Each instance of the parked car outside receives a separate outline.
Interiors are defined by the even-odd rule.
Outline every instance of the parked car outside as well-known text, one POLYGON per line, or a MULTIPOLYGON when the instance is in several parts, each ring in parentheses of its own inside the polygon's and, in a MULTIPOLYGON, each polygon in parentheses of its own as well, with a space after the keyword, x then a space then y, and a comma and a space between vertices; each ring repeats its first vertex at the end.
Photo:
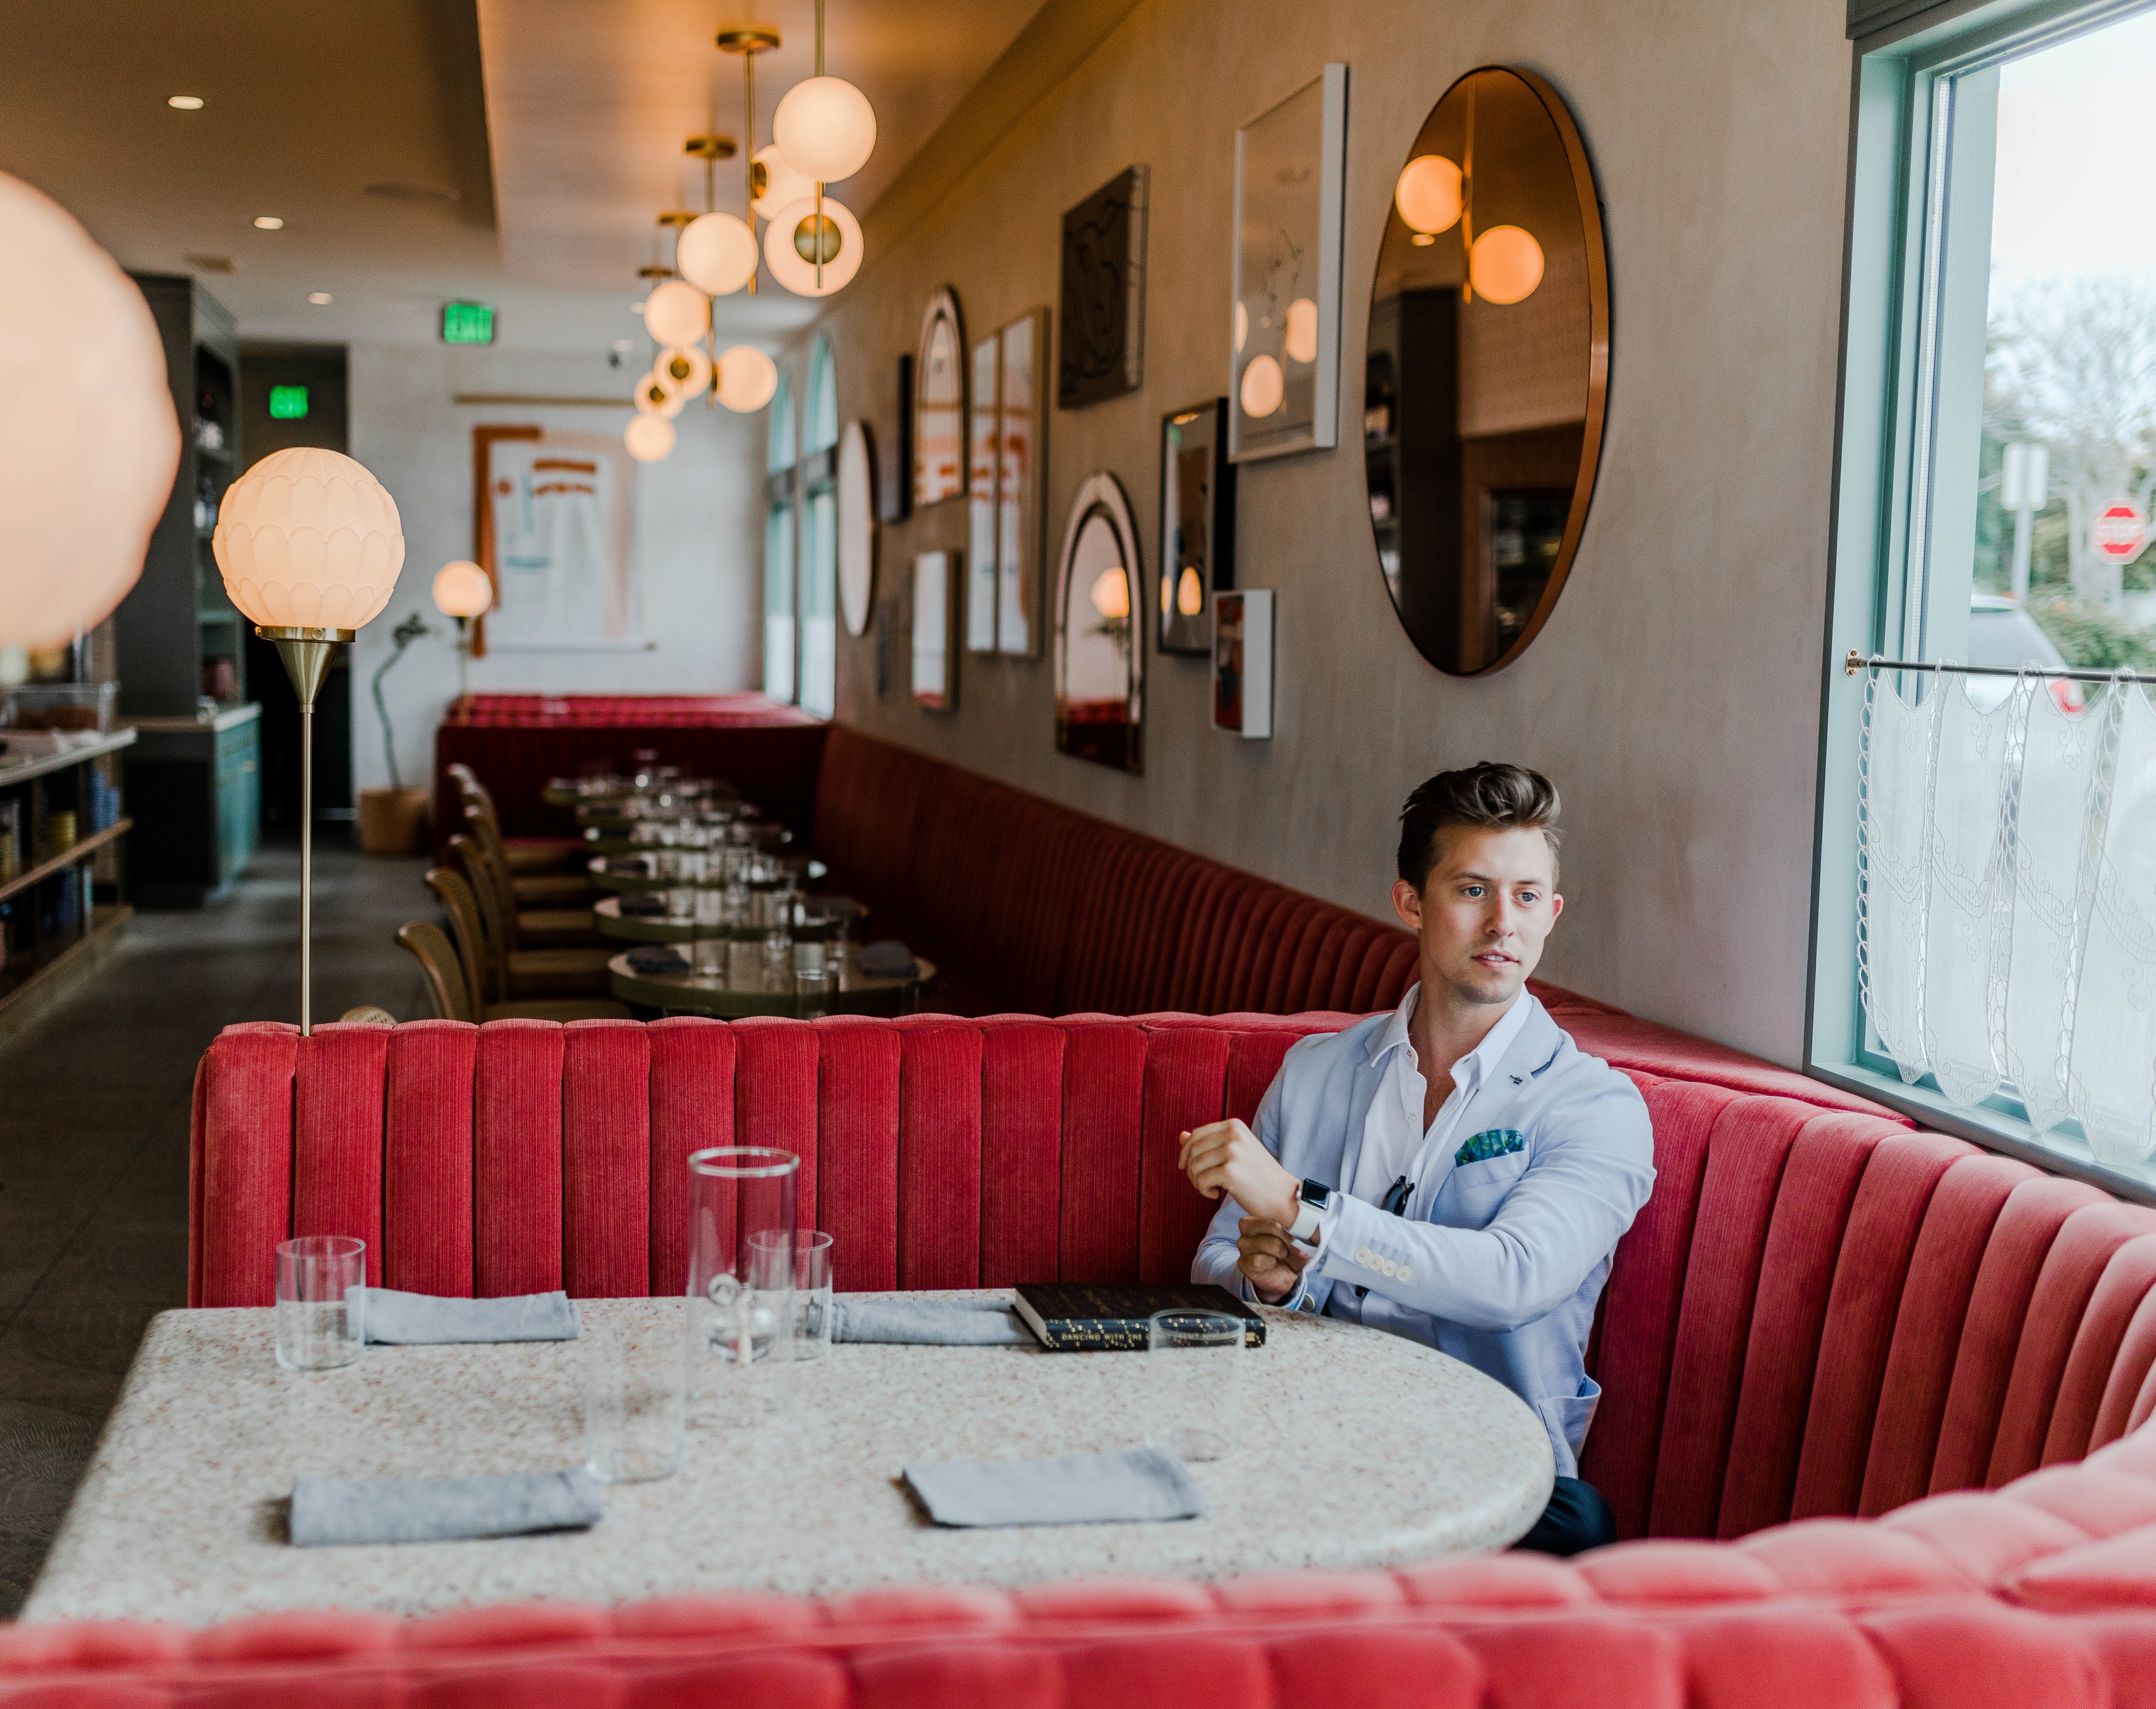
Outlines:
MULTIPOLYGON (((2062 670, 2067 666, 2057 647, 2023 607, 2009 597, 1977 593, 1971 599, 1968 664, 1992 667, 2062 670)), ((2009 678, 1968 678, 1968 695, 1972 704, 1986 711, 2003 703, 2013 688, 2009 678)), ((2057 707, 2068 716, 2080 716, 2086 707, 2081 684, 2070 679, 2054 677, 2045 685, 2057 707)))

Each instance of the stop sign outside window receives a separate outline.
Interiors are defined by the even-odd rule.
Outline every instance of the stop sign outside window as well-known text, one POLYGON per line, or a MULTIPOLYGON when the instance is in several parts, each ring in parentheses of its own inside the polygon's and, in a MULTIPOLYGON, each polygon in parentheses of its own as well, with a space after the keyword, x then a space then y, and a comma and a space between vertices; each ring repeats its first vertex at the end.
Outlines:
POLYGON ((2128 563, 2138 555, 2148 536, 2148 522, 2138 504, 2130 499, 2115 499, 2101 506, 2091 521, 2090 536, 2092 547, 2105 561, 2128 563))

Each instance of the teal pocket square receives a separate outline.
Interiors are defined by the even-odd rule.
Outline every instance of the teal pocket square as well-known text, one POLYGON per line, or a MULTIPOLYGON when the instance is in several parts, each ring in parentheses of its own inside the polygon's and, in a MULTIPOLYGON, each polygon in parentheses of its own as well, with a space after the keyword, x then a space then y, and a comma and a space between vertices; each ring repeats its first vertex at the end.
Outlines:
POLYGON ((1459 1147, 1455 1157, 1455 1166, 1463 1166, 1524 1150, 1523 1136, 1517 1129, 1485 1130, 1471 1137, 1459 1147))

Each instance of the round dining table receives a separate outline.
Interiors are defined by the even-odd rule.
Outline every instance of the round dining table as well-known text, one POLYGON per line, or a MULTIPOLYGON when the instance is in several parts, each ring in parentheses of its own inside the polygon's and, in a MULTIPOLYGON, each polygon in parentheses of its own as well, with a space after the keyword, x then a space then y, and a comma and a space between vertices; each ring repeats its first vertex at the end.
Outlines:
MULTIPOLYGON (((600 897, 592 908, 595 929, 602 935, 622 942, 634 943, 687 944, 696 941, 699 930, 694 920, 673 916, 665 912, 648 913, 624 909, 629 894, 600 897)), ((867 911, 850 899, 819 893, 804 900, 808 906, 821 910, 845 909, 848 920, 858 921, 867 911)))
MULTIPOLYGON (((894 1585, 1016 1585, 1099 1577, 1181 1578, 1386 1567, 1505 1547, 1532 1527, 1553 1488, 1552 1445, 1535 1412, 1497 1382, 1424 1344, 1329 1317, 1262 1308, 1267 1340, 1240 1354, 1240 1439, 1227 1457, 1189 1465, 1205 1500, 1201 1517, 1166 1522, 947 1527, 931 1522, 901 1481, 908 1465, 1112 1454, 1145 1444, 1149 1354, 1049 1352, 1037 1346, 958 1347, 842 1343, 787 1371, 760 1397, 736 1388, 741 1370, 698 1357, 682 1469, 665 1481, 610 1486, 593 1528, 480 1541, 295 1548, 282 1511, 297 1473, 398 1480, 549 1471, 581 1464, 583 1350, 576 1342, 368 1347, 356 1363, 326 1373, 281 1372, 274 1358, 272 1309, 169 1310, 154 1320, 70 1511, 22 1613, 24 1621, 124 1618, 201 1624, 294 1607, 403 1614, 538 1599, 585 1604, 735 1589, 830 1596, 894 1585)), ((680 1299, 579 1301, 583 1330, 680 1324, 680 1299)), ((912 1298, 1009 1299, 975 1291, 912 1298)))
MULTIPOLYGON (((731 989, 722 976, 696 973, 685 959, 680 971, 641 972, 630 965, 631 951, 612 957, 608 963, 610 995, 634 1008, 670 1014, 703 1014, 728 1020, 762 1015, 794 1017, 802 1014, 802 998, 793 991, 731 989)), ((879 978, 862 973, 852 956, 831 962, 832 984, 819 1000, 820 1013, 889 1016, 907 1011, 919 991, 937 976, 936 964, 916 956, 912 975, 899 978, 879 978)))

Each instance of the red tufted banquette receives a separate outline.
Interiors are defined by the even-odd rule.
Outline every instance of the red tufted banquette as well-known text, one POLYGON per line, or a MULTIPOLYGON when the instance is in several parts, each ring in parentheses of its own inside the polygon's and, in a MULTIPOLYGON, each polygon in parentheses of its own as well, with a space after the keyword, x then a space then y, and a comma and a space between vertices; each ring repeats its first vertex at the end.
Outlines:
MULTIPOLYGON (((1655 1117, 1661 1184, 1618 1255, 1592 1356, 1606 1393, 1584 1469, 1609 1493, 1630 1542, 1565 1563, 1512 1555, 1397 1570, 1199 1583, 1116 1581, 1005 1592, 920 1585, 830 1601, 715 1595, 622 1607, 513 1606, 406 1622, 326 1612, 243 1620, 200 1635, 132 1624, 0 1629, 0 1706, 316 1703, 857 1709, 1127 1709, 1133 1704, 1276 1709, 1298 1703, 1732 1709, 1745 1705, 2156 1706, 2156 1434, 2135 1434, 2156 1400, 2156 1215, 1938 1136, 1789 1074, 1548 990, 1563 1024, 1639 1080, 1655 1117)), ((1194 1118, 1251 1107, 1287 1042, 1343 1016, 1163 1015, 800 1023, 420 1023, 395 1029, 234 1028, 205 1057, 195 1099, 192 1296, 201 1304, 265 1299, 268 1242, 290 1228, 369 1233, 394 1286, 488 1293, 549 1286, 612 1294, 674 1285, 680 1153, 728 1137, 783 1142, 803 1154, 808 1212, 839 1234, 842 1286, 955 1286, 1039 1275, 1176 1275, 1206 1213, 1173 1175, 1173 1134, 1194 1118)))

